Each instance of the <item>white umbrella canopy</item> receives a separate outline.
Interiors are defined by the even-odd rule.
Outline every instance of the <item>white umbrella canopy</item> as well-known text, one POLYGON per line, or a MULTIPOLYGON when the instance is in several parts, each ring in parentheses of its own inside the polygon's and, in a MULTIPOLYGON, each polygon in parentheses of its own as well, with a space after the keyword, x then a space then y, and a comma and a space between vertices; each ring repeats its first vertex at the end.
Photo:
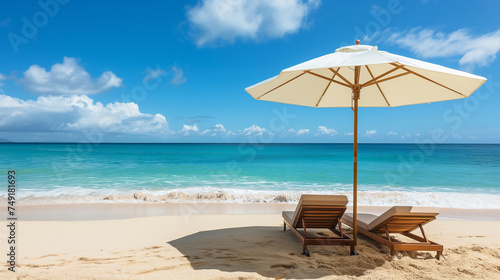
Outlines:
POLYGON ((297 105, 321 108, 332 107, 351 107, 354 112, 353 207, 354 237, 357 243, 357 139, 358 107, 391 107, 434 102, 464 98, 468 97, 485 82, 486 78, 434 64, 381 51, 376 46, 360 45, 357 39, 356 45, 339 48, 334 53, 328 54, 282 70, 279 75, 244 89, 255 99, 297 105))
POLYGON ((355 67, 360 66, 359 84, 361 92, 358 107, 393 107, 414 104, 427 103, 468 97, 472 93, 485 82, 485 78, 464 72, 382 51, 378 51, 377 47, 362 45, 355 45, 337 49, 334 53, 328 54, 285 69, 277 76, 245 89, 256 99, 298 105, 314 107, 351 107, 355 67))

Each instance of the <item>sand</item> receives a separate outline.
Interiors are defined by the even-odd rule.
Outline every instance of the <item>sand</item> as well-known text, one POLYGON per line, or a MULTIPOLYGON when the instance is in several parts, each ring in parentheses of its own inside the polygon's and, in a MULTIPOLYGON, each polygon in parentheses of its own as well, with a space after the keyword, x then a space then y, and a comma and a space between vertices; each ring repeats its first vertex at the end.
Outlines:
MULTIPOLYGON (((41 221, 24 211, 27 220, 18 221, 17 243, 18 247, 18 261, 15 274, 9 271, 5 265, 0 271, 0 279, 358 279, 500 279, 500 216, 496 220, 486 211, 484 216, 474 215, 477 220, 453 218, 458 215, 444 215, 450 219, 438 219, 425 226, 428 238, 445 246, 444 258, 437 260, 433 257, 436 252, 404 252, 391 257, 387 248, 361 236, 357 250, 360 256, 349 256, 348 248, 310 246, 311 258, 302 255, 301 245, 290 231, 283 232, 280 213, 267 214, 265 209, 293 208, 292 205, 271 206, 253 205, 251 212, 244 207, 239 210, 212 210, 218 206, 204 208, 205 214, 200 214, 196 207, 187 208, 176 214, 166 211, 167 215, 152 206, 158 215, 149 216, 115 217, 122 206, 115 205, 115 211, 105 210, 100 217, 113 219, 90 219, 80 208, 87 208, 91 216, 96 207, 74 205, 71 209, 52 207, 38 207, 38 212, 52 213, 57 209, 65 209, 63 217, 76 217, 73 221, 68 219, 41 221), (246 211, 251 214, 239 214, 246 211)), ((1 254, 6 259, 6 246, 7 226, 0 228, 1 254)), ((180 206, 168 205, 178 210, 180 206)), ((382 209, 371 209, 378 213, 382 209)))

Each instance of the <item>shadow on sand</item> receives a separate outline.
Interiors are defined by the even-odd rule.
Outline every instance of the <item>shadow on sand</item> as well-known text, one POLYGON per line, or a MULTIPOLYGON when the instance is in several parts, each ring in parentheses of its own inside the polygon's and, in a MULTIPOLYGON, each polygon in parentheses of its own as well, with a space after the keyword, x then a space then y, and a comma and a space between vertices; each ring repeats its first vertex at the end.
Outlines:
POLYGON ((302 248, 300 243, 288 229, 285 233, 280 227, 264 226, 260 227, 247 227, 223 229, 199 232, 167 243, 185 255, 195 270, 206 269, 217 269, 221 271, 232 272, 240 271, 249 272, 254 272, 266 277, 283 278, 319 278, 330 275, 345 276, 360 276, 365 274, 367 270, 376 268, 393 259, 388 253, 388 248, 360 237, 357 249, 359 256, 349 256, 349 247, 331 246, 310 246, 311 257, 302 256, 302 248))

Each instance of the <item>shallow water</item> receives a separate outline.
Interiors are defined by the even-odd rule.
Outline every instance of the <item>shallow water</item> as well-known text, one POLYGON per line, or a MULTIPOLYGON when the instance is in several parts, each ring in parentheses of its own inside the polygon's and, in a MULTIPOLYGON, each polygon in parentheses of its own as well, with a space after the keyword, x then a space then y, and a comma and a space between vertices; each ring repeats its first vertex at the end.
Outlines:
MULTIPOLYGON (((67 203, 80 202, 131 202, 135 201, 168 202, 296 202, 302 193, 341 193, 350 196, 352 189, 352 144, 88 144, 7 144, 0 144, 0 168, 5 171, 13 169, 17 174, 18 197, 23 204, 67 203)), ((358 179, 359 204, 369 206, 385 206, 397 204, 425 205, 454 208, 500 209, 500 145, 468 144, 449 144, 420 146, 415 144, 359 144, 358 179)), ((6 193, 0 196, 5 199, 6 193)))

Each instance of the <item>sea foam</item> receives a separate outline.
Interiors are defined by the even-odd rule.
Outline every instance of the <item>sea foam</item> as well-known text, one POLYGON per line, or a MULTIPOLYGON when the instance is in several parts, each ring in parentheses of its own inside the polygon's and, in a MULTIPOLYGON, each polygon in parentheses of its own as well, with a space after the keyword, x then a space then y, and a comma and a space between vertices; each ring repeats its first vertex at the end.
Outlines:
MULTIPOLYGON (((57 204, 80 203, 297 203, 302 194, 329 194, 346 195, 349 199, 349 205, 352 205, 352 191, 273 191, 218 188, 206 187, 200 188, 196 187, 162 190, 122 190, 74 188, 61 187, 45 191, 39 190, 23 190, 17 202, 22 205, 57 204)), ((500 209, 500 195, 475 193, 404 191, 359 191, 358 196, 358 206, 384 206, 403 205, 430 206, 446 208, 475 209, 500 209)), ((5 194, 0 199, 5 200, 5 194)))

